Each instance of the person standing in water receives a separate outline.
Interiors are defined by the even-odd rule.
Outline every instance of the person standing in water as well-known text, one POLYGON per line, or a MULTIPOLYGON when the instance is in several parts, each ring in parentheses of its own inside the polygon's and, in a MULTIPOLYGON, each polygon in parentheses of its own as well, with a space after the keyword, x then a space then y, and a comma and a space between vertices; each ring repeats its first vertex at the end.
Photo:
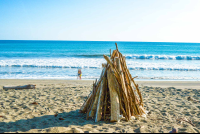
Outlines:
POLYGON ((78 69, 78 75, 77 80, 79 76, 80 80, 81 80, 81 78, 82 74, 81 69, 78 69))

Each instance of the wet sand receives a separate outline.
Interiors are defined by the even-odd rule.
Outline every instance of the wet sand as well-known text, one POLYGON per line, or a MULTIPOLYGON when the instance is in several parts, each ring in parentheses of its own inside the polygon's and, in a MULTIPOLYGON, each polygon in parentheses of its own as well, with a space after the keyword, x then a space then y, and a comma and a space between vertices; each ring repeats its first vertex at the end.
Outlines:
POLYGON ((21 80, 17 80, 0 80, 0 133, 7 132, 29 132, 33 133, 35 132, 39 133, 67 132, 77 132, 75 133, 84 132, 98 132, 96 133, 115 132, 129 133, 138 132, 161 132, 168 133, 174 127, 178 128, 179 132, 192 132, 196 133, 200 132, 200 103, 198 102, 188 101, 188 96, 196 100, 200 101, 200 81, 136 81, 139 86, 143 96, 144 106, 150 113, 146 118, 141 118, 127 122, 123 120, 119 122, 115 123, 101 121, 96 124, 93 119, 86 120, 86 114, 79 113, 80 108, 89 94, 92 90, 92 80, 21 80), (3 90, 3 86, 13 86, 26 85, 28 84, 36 84, 36 89, 30 89, 14 90, 16 89, 3 90), (185 117, 193 122, 194 126, 186 122, 179 123, 175 118, 182 118, 185 117), (39 104, 31 104, 36 101, 39 104))

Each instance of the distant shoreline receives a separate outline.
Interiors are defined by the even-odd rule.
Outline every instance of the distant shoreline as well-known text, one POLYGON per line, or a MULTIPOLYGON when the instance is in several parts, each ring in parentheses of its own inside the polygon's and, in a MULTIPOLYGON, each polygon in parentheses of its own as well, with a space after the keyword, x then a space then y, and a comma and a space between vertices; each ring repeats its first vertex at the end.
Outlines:
MULTIPOLYGON (((0 79, 0 85, 4 86, 13 85, 20 85, 33 84, 37 83, 42 84, 56 84, 61 83, 72 84, 88 85, 92 85, 92 84, 94 80, 73 80, 55 79, 0 79)), ((172 87, 184 89, 200 89, 200 81, 192 81, 184 80, 186 81, 180 80, 169 80, 171 81, 165 80, 135 80, 135 81, 138 85, 142 87, 142 86, 159 87, 165 88, 172 87)))

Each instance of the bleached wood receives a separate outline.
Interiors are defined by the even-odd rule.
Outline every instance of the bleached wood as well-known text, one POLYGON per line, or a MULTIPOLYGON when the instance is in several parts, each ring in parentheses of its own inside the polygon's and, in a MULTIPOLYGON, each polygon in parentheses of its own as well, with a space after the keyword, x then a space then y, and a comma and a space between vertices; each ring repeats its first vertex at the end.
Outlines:
POLYGON ((97 107, 95 117, 95 122, 99 121, 98 120, 97 117, 99 113, 99 108, 100 110, 99 106, 100 108, 100 100, 102 92, 102 81, 101 83, 99 91, 100 89, 99 93, 100 91, 97 102, 97 107))
POLYGON ((104 93, 106 81, 106 77, 104 77, 102 83, 101 81, 100 90, 98 101, 97 108, 96 112, 95 121, 96 122, 100 121, 102 117, 102 109, 104 97, 104 93))
POLYGON ((97 104, 98 97, 99 95, 99 91, 100 91, 98 87, 96 95, 94 96, 94 100, 92 106, 91 105, 91 110, 89 112, 89 117, 93 117, 95 115, 97 104))
MULTIPOLYGON (((97 93, 96 92, 95 99, 94 99, 93 105, 92 105, 91 111, 89 112, 89 117, 94 117, 95 113, 96 113, 97 103, 98 102, 99 94, 100 93, 100 87, 99 86, 97 87, 97 93)), ((106 67, 105 68, 103 68, 103 70, 102 70, 102 75, 101 76, 104 76, 104 74, 106 69, 106 67)), ((101 77, 100 79, 103 79, 103 77, 101 77)), ((101 84, 101 83, 98 83, 101 84)), ((102 82, 100 81, 100 82, 102 82)))
POLYGON ((114 122, 118 122, 120 119, 120 110, 119 97, 117 93, 116 89, 120 87, 117 84, 117 82, 115 78, 110 69, 108 69, 107 72, 108 83, 110 95, 111 107, 111 120, 109 121, 114 122))
POLYGON ((115 58, 117 67, 117 69, 119 73, 120 78, 122 87, 124 93, 125 107, 128 119, 129 120, 131 116, 130 109, 130 100, 127 98, 129 98, 126 86, 123 73, 122 68, 120 61, 120 59, 119 58, 115 58))
POLYGON ((87 99, 80 109, 80 112, 85 113, 86 112, 92 97, 92 93, 90 93, 87 99))
POLYGON ((132 86, 131 88, 131 84, 128 86, 132 89, 131 92, 133 93, 132 98, 133 96, 134 106, 133 107, 135 111, 134 111, 136 115, 141 115, 139 104, 143 106, 143 103, 141 93, 139 90, 138 85, 135 84, 134 77, 133 79, 126 65, 125 57, 120 53, 121 58, 122 56, 121 60, 124 65, 125 68, 123 68, 127 71, 125 71, 129 78, 133 83, 136 89, 137 93, 138 94, 140 98, 140 103, 139 101, 133 90, 132 86))
POLYGON ((91 111, 92 106, 95 98, 96 92, 96 83, 97 82, 93 83, 93 88, 92 92, 91 101, 90 101, 88 106, 87 111, 86 119, 88 120, 90 111, 91 111))
MULTIPOLYGON (((119 73, 115 66, 114 66, 112 61, 110 60, 108 56, 104 55, 103 55, 105 59, 110 66, 112 70, 113 71, 118 83, 121 83, 119 73)), ((116 51, 116 53, 117 53, 117 52, 116 51)))
POLYGON ((29 84, 30 85, 17 86, 3 86, 3 89, 35 89, 35 86, 37 85, 33 85, 29 84))
MULTIPOLYGON (((143 106, 142 96, 140 90, 139 92, 139 87, 135 82, 130 73, 126 65, 125 57, 119 52, 118 47, 116 42, 116 51, 115 49, 111 55, 111 49, 110 52, 110 59, 108 56, 104 55, 104 57, 107 62, 107 64, 102 64, 102 68, 103 68, 100 78, 95 83, 93 87, 93 91, 91 97, 89 94, 88 98, 83 105, 87 112, 87 119, 90 117, 94 117, 95 121, 96 122, 97 122, 102 119, 104 119, 104 121, 109 120, 112 122, 119 121, 122 117, 122 113, 127 122, 128 121, 133 118, 136 117, 142 116, 147 113, 146 112, 143 106), (106 80, 106 87, 104 87, 104 80, 106 80), (88 106, 87 105, 87 101, 89 101, 88 106), (134 87, 131 85, 134 84, 134 87)), ((81 109, 83 109, 82 106, 81 109)))

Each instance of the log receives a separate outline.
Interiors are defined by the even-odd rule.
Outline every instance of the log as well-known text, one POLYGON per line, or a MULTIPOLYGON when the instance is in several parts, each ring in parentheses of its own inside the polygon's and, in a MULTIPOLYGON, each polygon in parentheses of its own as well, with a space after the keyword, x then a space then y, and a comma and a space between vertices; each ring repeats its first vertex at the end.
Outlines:
POLYGON ((33 85, 29 84, 30 85, 18 86, 9 86, 11 87, 7 86, 9 87, 3 86, 3 89, 35 89, 35 86, 37 85, 33 85))
POLYGON ((106 81, 106 77, 104 77, 102 83, 101 81, 100 90, 98 101, 96 113, 95 122, 97 122, 101 120, 102 116, 102 111, 104 96, 104 92, 106 81))
POLYGON ((128 98, 129 98, 126 86, 123 73, 122 71, 122 67, 120 63, 120 59, 119 58, 115 58, 117 66, 118 73, 119 72, 121 73, 119 73, 122 86, 123 92, 125 93, 124 97, 125 103, 125 108, 127 113, 128 119, 129 121, 131 117, 130 108, 130 103, 129 105, 130 101, 128 98))
POLYGON ((116 88, 120 88, 119 87, 117 84, 116 80, 114 79, 114 75, 112 73, 110 69, 108 71, 107 69, 107 74, 109 89, 110 94, 111 106, 111 120, 109 121, 114 122, 118 122, 120 119, 120 110, 119 97, 117 93, 116 88))

